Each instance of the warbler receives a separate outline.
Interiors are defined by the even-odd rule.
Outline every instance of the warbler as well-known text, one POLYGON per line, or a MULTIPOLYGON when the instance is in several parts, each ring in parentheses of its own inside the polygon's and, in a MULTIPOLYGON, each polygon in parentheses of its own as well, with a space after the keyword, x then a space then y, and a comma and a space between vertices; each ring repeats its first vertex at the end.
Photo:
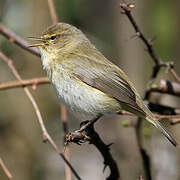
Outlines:
POLYGON ((103 56, 88 39, 81 30, 69 24, 63 23, 58 23, 47 28, 40 37, 34 37, 35 43, 30 46, 33 47, 39 47, 41 55, 42 64, 47 73, 47 75, 55 90, 60 101, 73 110, 82 113, 90 115, 95 118, 110 114, 118 114, 121 110, 125 110, 134 114, 148 121, 161 131, 175 147, 177 143, 172 137, 161 125, 152 113, 144 103, 140 96, 127 76, 121 69, 103 56))

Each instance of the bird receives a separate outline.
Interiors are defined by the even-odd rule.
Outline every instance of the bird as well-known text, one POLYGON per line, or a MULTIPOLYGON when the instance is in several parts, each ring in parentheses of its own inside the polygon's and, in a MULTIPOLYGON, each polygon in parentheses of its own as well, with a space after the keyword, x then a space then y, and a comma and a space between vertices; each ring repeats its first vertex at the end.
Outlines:
POLYGON ((110 61, 95 47, 81 30, 72 25, 65 23, 58 23, 48 27, 39 37, 30 37, 35 42, 29 47, 38 47, 40 51, 43 69, 45 70, 49 79, 53 86, 60 101, 72 110, 84 114, 90 115, 94 118, 98 119, 103 116, 117 114, 123 110, 127 111, 149 122, 153 125, 176 147, 177 143, 174 139, 160 123, 152 112, 148 108, 145 104, 127 75, 116 65, 110 61))

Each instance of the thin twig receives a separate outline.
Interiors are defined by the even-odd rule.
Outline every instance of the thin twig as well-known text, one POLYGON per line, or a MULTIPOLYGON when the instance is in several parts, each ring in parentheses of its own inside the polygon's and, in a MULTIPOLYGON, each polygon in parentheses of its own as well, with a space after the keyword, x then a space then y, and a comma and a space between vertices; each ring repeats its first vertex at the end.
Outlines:
POLYGON ((179 76, 174 69, 175 68, 171 68, 170 71, 174 77, 177 81, 178 82, 180 83, 180 77, 179 76))
POLYGON ((152 41, 147 39, 141 31, 136 22, 131 13, 132 8, 133 8, 135 7, 130 4, 122 3, 120 3, 120 7, 124 10, 123 11, 122 13, 126 15, 130 21, 132 25, 133 26, 136 33, 136 37, 137 36, 144 42, 147 47, 147 49, 149 53, 149 54, 152 58, 154 60, 155 64, 159 65, 163 62, 162 61, 156 54, 152 45, 152 41))
MULTIPOLYGON (((140 38, 143 41, 147 48, 147 51, 153 60, 155 64, 154 68, 152 73, 151 80, 156 77, 160 69, 162 62, 162 61, 156 54, 153 47, 152 46, 152 40, 150 40, 146 39, 144 35, 137 24, 131 13, 133 7, 135 6, 132 4, 120 3, 120 8, 122 9, 122 13, 126 15, 131 23, 136 33, 136 36, 140 38)), ((138 146, 143 160, 144 169, 146 174, 146 178, 149 180, 153 179, 151 177, 150 163, 150 159, 149 156, 144 149, 141 142, 141 128, 142 120, 140 117, 138 120, 135 128, 136 132, 138 146)), ((145 95, 145 99, 149 100, 150 96, 150 91, 147 91, 145 95)))
MULTIPOLYGON (((63 127, 64 134, 63 141, 63 145, 64 143, 64 142, 66 135, 68 132, 67 118, 67 114, 66 110, 67 111, 65 106, 61 104, 61 108, 60 106, 61 112, 61 119, 63 127)), ((66 180, 71 180, 71 174, 70 169, 66 164, 65 167, 66 180)), ((70 160, 70 150, 68 145, 67 145, 64 152, 65 156, 66 157, 69 162, 70 160)))
POLYGON ((9 180, 13 180, 13 176, 12 175, 6 166, 1 158, 0 159, 0 167, 1 167, 8 178, 9 180))
POLYGON ((27 42, 23 39, 17 35, 9 29, 3 25, 0 25, 0 35, 1 33, 4 37, 8 38, 8 39, 10 43, 14 43, 19 46, 23 49, 27 51, 32 53, 33 54, 37 56, 40 56, 40 53, 38 49, 36 48, 31 48, 27 47, 29 46, 27 42))
MULTIPOLYGON (((40 125, 42 131, 43 137, 43 141, 46 142, 48 141, 59 155, 61 156, 66 163, 71 169, 77 179, 79 180, 81 179, 72 166, 64 156, 59 149, 53 140, 48 133, 45 127, 40 111, 38 106, 35 100, 27 87, 25 87, 23 88, 27 96, 32 104, 38 118, 38 121, 40 125)), ((6 56, 1 52, 0 53, 0 57, 8 66, 11 70, 15 77, 20 81, 22 81, 22 79, 16 69, 13 64, 13 61, 6 56)))
POLYGON ((31 86, 32 86, 34 90, 38 85, 43 84, 48 84, 50 83, 47 77, 38 77, 40 78, 35 78, 23 80, 19 81, 20 80, 8 82, 0 84, 0 90, 4 90, 9 89, 22 87, 31 86))
POLYGON ((157 118, 159 120, 164 119, 168 119, 171 124, 174 125, 178 123, 180 123, 180 115, 158 115, 157 118))
MULTIPOLYGON (((60 108, 61 110, 61 119, 63 126, 64 135, 63 140, 63 144, 67 133, 68 133, 67 117, 66 107, 63 105, 62 104, 60 108)), ((54 24, 58 23, 59 19, 58 21, 57 13, 55 8, 54 1, 52 0, 48 0, 48 5, 50 13, 51 18, 53 23, 54 24)), ((71 180, 71 171, 68 165, 66 163, 65 168, 66 180, 71 180)), ((70 150, 68 145, 65 149, 65 157, 66 157, 69 162, 70 160, 70 150)))
POLYGON ((53 23, 54 24, 58 23, 58 19, 54 4, 54 1, 52 0, 48 0, 48 4, 51 18, 53 23))
MULTIPOLYGON (((131 23, 136 33, 136 36, 140 38, 144 43, 146 45, 148 54, 150 55, 155 64, 155 66, 154 66, 150 80, 152 80, 157 77, 158 72, 160 71, 161 67, 170 67, 170 70, 174 69, 173 68, 171 63, 165 63, 162 61, 160 57, 158 57, 152 45, 152 39, 150 40, 147 39, 144 35, 140 29, 131 13, 132 9, 132 8, 136 7, 132 4, 120 3, 120 7, 123 9, 122 13, 126 15, 131 23)), ((141 126, 142 120, 140 119, 138 119, 136 126, 136 132, 138 144, 143 160, 144 165, 146 174, 146 178, 150 180, 152 179, 151 177, 150 162, 150 158, 149 156, 144 149, 141 143, 141 126)), ((147 100, 151 99, 150 98, 151 91, 146 91, 145 95, 145 99, 147 100)), ((174 73, 175 74, 171 73, 176 77, 177 80, 178 78, 179 77, 175 75, 178 75, 174 73)))

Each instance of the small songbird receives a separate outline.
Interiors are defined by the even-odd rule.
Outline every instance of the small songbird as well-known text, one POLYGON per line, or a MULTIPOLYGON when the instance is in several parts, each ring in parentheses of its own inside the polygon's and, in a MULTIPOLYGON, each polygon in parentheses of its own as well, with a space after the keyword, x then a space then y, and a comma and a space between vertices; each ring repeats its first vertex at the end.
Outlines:
POLYGON ((55 90, 60 101, 73 110, 85 114, 91 115, 95 118, 110 114, 118 114, 121 110, 125 110, 134 114, 148 121, 161 131, 175 147, 177 143, 172 137, 160 124, 152 113, 143 102, 137 91, 124 72, 117 66, 105 58, 86 37, 81 30, 71 25, 64 23, 59 23, 49 27, 43 32, 41 36, 37 38, 32 38, 37 42, 30 47, 39 47, 41 55, 42 64, 47 73, 47 75, 55 90))

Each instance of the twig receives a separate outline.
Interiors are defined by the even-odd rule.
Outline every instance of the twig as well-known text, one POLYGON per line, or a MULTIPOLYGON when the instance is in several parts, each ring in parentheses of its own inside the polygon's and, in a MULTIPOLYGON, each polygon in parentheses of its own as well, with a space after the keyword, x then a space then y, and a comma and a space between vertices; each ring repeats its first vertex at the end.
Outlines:
POLYGON ((23 39, 7 28, 3 25, 0 25, 0 35, 1 33, 4 37, 8 38, 8 39, 10 43, 14 43, 19 46, 23 49, 27 51, 32 53, 33 54, 37 56, 40 56, 40 52, 39 51, 37 48, 30 48, 28 47, 28 43, 23 39))
POLYGON ((18 81, 13 81, 5 83, 0 84, 0 90, 4 90, 14 88, 24 87, 28 86, 32 86, 34 90, 38 85, 43 84, 48 84, 50 83, 47 77, 38 77, 40 78, 35 78, 18 81))
POLYGON ((135 6, 132 4, 120 3, 120 8, 122 8, 122 14, 125 14, 128 18, 132 25, 135 31, 137 37, 139 37, 144 43, 146 45, 148 54, 150 55, 153 60, 155 64, 154 68, 153 69, 152 78, 155 78, 161 67, 167 66, 171 68, 170 69, 171 72, 178 82, 180 82, 180 78, 174 70, 174 67, 172 62, 168 63, 164 63, 159 56, 158 57, 153 47, 153 39, 147 39, 140 29, 131 13, 132 10, 135 6))
POLYGON ((180 117, 176 118, 174 118, 170 119, 170 123, 173 125, 175 125, 179 123, 180 123, 180 117))
POLYGON ((147 39, 141 31, 132 15, 131 16, 131 11, 133 7, 134 9, 134 5, 130 4, 122 3, 120 3, 120 7, 124 10, 123 11, 122 13, 126 15, 130 21, 135 30, 136 34, 136 36, 138 36, 145 44, 147 47, 147 51, 148 49, 149 54, 157 65, 161 65, 162 61, 156 54, 153 47, 152 46, 152 41, 147 39))
POLYGON ((58 19, 54 4, 54 1, 52 0, 48 0, 48 4, 51 18, 53 23, 54 24, 58 23, 58 19))
MULTIPOLYGON (((79 180, 81 179, 74 169, 61 152, 53 140, 48 133, 45 127, 40 111, 37 104, 32 95, 27 87, 25 87, 23 88, 27 96, 32 104, 38 118, 38 121, 40 125, 42 131, 43 137, 43 141, 46 142, 48 141, 52 146, 55 150, 63 159, 68 165, 71 169, 77 179, 79 180)), ((22 80, 19 74, 13 64, 13 61, 6 56, 1 52, 0 53, 0 57, 8 66, 11 70, 15 77, 20 81, 22 81, 22 80)))
POLYGON ((180 78, 174 69, 175 68, 171 68, 170 71, 174 77, 177 81, 178 82, 180 83, 180 78))
MULTIPOLYGON (((120 3, 120 7, 123 9, 122 13, 126 15, 131 23, 136 33, 136 36, 140 38, 144 43, 146 45, 148 54, 150 55, 155 64, 154 68, 153 66, 153 71, 151 77, 151 81, 155 78, 156 78, 159 71, 160 71, 161 67, 169 67, 171 71, 171 72, 178 81, 179 79, 179 78, 177 74, 175 72, 172 65, 172 62, 168 63, 164 63, 161 59, 162 58, 158 57, 152 45, 152 40, 148 40, 144 35, 137 24, 131 13, 132 9, 132 8, 136 7, 132 4, 120 3)), ((150 160, 149 156, 144 149, 141 143, 141 131, 140 131, 142 120, 140 119, 138 119, 136 126, 136 132, 138 144, 143 160, 144 165, 146 173, 146 178, 150 180, 152 179, 151 176, 150 164, 150 160)), ((147 100, 151 99, 150 98, 151 91, 146 91, 145 98, 147 100)))
MULTIPOLYGON (((60 106, 61 112, 61 119, 63 127, 64 135, 63 139, 63 143, 64 145, 66 135, 68 132, 67 117, 66 107, 65 106, 61 104, 61 108, 60 106)), ((71 180, 71 174, 70 169, 66 164, 65 168, 66 180, 71 180)), ((68 161, 70 161, 70 150, 68 144, 65 148, 64 154, 68 161)))
MULTIPOLYGON (((126 15, 131 23, 136 33, 136 36, 140 38, 143 41, 147 48, 147 51, 153 60, 155 64, 154 68, 152 73, 151 80, 156 77, 160 69, 162 62, 162 61, 156 54, 153 47, 152 46, 152 40, 150 40, 146 39, 146 38, 138 26, 136 22, 131 13, 133 7, 135 6, 132 4, 120 3, 120 7, 123 11, 121 13, 126 15)), ((144 168, 146 174, 146 178, 149 180, 153 179, 151 177, 150 163, 150 159, 148 155, 144 149, 141 143, 141 128, 142 120, 143 119, 139 118, 136 125, 135 129, 136 131, 137 141, 140 152, 142 156, 144 168)), ((146 91, 145 98, 145 99, 149 100, 150 96, 150 91, 146 91)))
POLYGON ((159 120, 164 119, 168 119, 171 124, 174 125, 180 123, 180 115, 161 115, 157 116, 158 121, 159 120))
MULTIPOLYGON (((63 140, 63 144, 64 142, 64 138, 65 140, 66 135, 68 132, 67 118, 67 114, 66 109, 64 105, 61 105, 60 110, 61 108, 61 119, 63 126, 64 135, 63 140)), ((48 5, 50 13, 51 18, 53 23, 54 24, 58 23, 59 20, 58 19, 56 10, 54 5, 54 1, 52 0, 48 0, 48 5)), ((65 165, 65 168, 66 180, 71 180, 71 173, 70 169, 68 165, 65 165)), ((64 154, 65 152, 65 156, 69 162, 70 160, 70 150, 68 145, 65 149, 64 154)))
POLYGON ((163 105, 156 103, 149 102, 148 105, 149 109, 154 112, 156 112, 162 115, 179 115, 180 113, 180 108, 176 108, 164 105, 163 105))
POLYGON ((1 167, 8 178, 9 180, 13 180, 13 176, 12 175, 6 166, 1 158, 0 159, 0 167, 1 167))
POLYGON ((152 92, 156 92, 165 93, 177 96, 180 96, 180 83, 172 82, 171 82, 167 80, 160 80, 160 83, 157 85, 153 85, 151 89, 149 90, 152 92))

